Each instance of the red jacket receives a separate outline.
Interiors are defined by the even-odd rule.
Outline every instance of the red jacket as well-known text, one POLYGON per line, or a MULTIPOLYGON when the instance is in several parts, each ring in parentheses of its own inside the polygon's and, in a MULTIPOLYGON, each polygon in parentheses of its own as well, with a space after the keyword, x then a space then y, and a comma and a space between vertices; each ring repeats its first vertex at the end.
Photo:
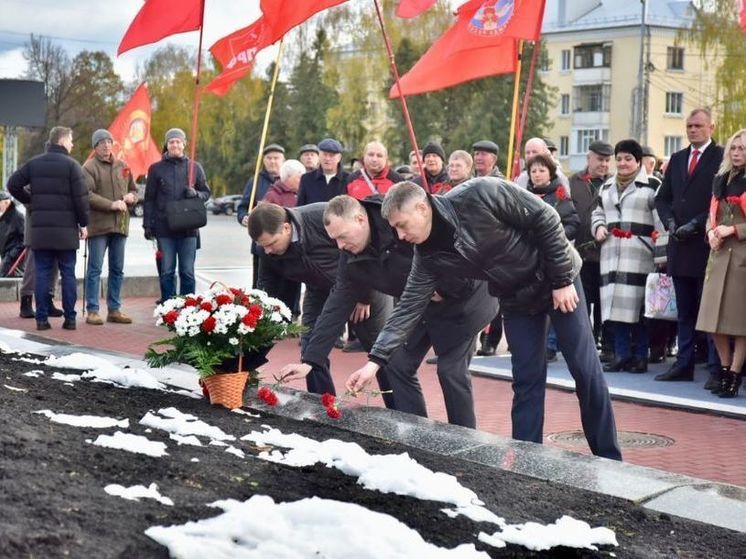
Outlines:
POLYGON ((297 203, 297 193, 290 190, 282 181, 278 180, 269 187, 262 201, 274 203, 286 208, 295 207, 297 203))
POLYGON ((369 185, 362 173, 362 169, 351 174, 346 187, 347 194, 359 200, 362 200, 370 196, 378 194, 384 195, 394 184, 403 181, 403 178, 395 172, 391 170, 387 165, 379 174, 373 177, 367 176, 373 184, 375 190, 369 185))

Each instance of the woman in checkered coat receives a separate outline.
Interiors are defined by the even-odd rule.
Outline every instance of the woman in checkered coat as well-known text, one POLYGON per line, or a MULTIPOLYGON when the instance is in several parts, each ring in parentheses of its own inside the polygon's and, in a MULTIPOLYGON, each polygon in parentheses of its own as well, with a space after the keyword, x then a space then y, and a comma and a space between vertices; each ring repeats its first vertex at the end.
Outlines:
POLYGON ((592 213, 591 232, 601 245, 601 305, 603 321, 610 321, 614 333, 615 359, 603 367, 606 372, 626 371, 636 373, 647 372, 648 342, 647 326, 643 317, 645 289, 647 274, 654 271, 652 235, 657 218, 655 212, 655 191, 648 186, 648 179, 645 169, 641 166, 642 148, 635 140, 622 140, 615 146, 616 174, 604 183, 599 190, 599 205, 592 213), (634 356, 631 349, 634 341, 634 356))

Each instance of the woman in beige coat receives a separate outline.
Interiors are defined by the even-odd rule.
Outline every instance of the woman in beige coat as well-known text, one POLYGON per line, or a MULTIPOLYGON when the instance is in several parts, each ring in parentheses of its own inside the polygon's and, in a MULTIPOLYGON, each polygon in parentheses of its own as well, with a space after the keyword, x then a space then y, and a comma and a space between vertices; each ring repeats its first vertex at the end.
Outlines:
POLYGON ((742 382, 741 370, 746 360, 746 321, 744 317, 744 301, 746 297, 746 175, 746 129, 742 129, 732 136, 726 144, 724 158, 718 173, 713 182, 713 193, 707 225, 707 240, 711 249, 707 267, 696 329, 711 333, 722 364, 720 384, 712 391, 722 397, 735 397, 742 382))

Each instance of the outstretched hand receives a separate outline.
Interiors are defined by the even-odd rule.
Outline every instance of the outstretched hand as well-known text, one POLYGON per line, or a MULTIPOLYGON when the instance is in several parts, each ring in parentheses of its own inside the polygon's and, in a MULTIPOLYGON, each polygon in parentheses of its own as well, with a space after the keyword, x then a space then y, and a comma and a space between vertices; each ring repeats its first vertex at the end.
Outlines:
POLYGON ((368 363, 351 374, 348 378, 345 384, 346 389, 353 394, 361 392, 367 387, 376 375, 380 367, 378 364, 369 361, 368 363))
POLYGON ((292 380, 306 377, 312 371, 312 366, 308 364, 298 363, 291 363, 281 368, 278 374, 281 377, 287 380, 292 380))

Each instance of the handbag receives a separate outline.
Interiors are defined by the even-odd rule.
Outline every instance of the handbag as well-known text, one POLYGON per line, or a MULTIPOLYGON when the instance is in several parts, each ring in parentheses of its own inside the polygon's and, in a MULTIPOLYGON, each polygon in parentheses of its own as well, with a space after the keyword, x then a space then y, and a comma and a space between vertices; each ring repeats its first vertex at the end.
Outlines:
POLYGON ((672 278, 668 275, 656 272, 648 274, 646 282, 645 293, 645 317, 653 319, 658 319, 672 321, 677 321, 678 317, 678 313, 675 292, 672 278))
POLYGON ((182 232, 197 229, 206 225, 207 221, 207 213, 205 205, 202 199, 198 196, 190 198, 187 198, 171 201, 166 204, 166 220, 168 229, 174 232, 182 232))

